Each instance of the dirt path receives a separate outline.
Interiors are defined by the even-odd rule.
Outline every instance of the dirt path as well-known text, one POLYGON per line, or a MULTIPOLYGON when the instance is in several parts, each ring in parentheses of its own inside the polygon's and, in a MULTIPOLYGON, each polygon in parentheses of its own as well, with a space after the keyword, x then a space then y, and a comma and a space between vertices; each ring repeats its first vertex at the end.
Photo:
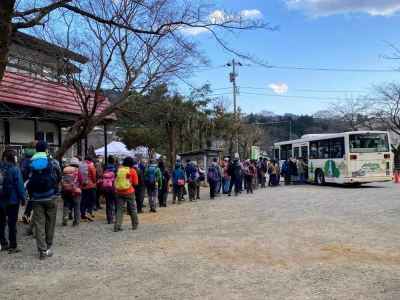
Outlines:
POLYGON ((258 190, 253 195, 228 198, 224 197, 160 209, 158 214, 144 214, 140 216, 140 227, 138 231, 130 231, 127 218, 124 232, 114 233, 111 225, 106 225, 103 217, 99 213, 96 223, 82 223, 79 228, 57 226, 55 257, 45 261, 37 260, 33 240, 21 236, 22 253, 12 256, 0 253, 0 285, 1 299, 241 299, 400 299, 400 199, 398 186, 385 184, 375 188, 348 189, 333 187, 300 186, 258 190))

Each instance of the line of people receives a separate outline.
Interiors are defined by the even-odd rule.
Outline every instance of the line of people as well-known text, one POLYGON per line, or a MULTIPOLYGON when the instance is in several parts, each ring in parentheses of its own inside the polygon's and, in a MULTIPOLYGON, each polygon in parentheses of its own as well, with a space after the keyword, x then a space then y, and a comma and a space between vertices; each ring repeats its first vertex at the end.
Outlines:
POLYGON ((14 149, 7 149, 3 154, 3 159, 0 164, 0 250, 12 254, 20 251, 17 245, 17 223, 20 206, 26 206, 22 219, 28 225, 28 234, 34 235, 40 259, 44 259, 53 255, 53 245, 59 196, 63 199, 62 225, 67 226, 70 220, 76 228, 82 220, 89 222, 95 221, 95 210, 102 209, 99 198, 104 197, 107 223, 113 224, 115 232, 121 232, 125 209, 130 217, 132 229, 137 230, 139 223, 138 214, 143 213, 145 194, 147 194, 150 213, 157 213, 157 207, 166 207, 170 181, 172 185, 172 204, 180 204, 188 196, 189 201, 200 200, 200 185, 207 180, 210 191, 210 198, 214 199, 218 194, 237 195, 245 190, 249 193, 260 186, 267 187, 267 173, 269 178, 268 185, 274 186, 279 184, 280 171, 278 162, 262 159, 255 161, 240 161, 238 154, 232 159, 226 158, 221 162, 215 157, 205 171, 196 162, 188 160, 185 166, 179 159, 170 173, 162 160, 138 161, 131 157, 125 157, 121 163, 112 156, 108 157, 108 163, 104 166, 94 158, 89 156, 82 160, 75 157, 62 166, 48 155, 46 142, 40 141, 36 143, 35 151, 27 150, 24 158, 18 166, 14 149), (8 240, 6 236, 6 227, 8 227, 8 240))

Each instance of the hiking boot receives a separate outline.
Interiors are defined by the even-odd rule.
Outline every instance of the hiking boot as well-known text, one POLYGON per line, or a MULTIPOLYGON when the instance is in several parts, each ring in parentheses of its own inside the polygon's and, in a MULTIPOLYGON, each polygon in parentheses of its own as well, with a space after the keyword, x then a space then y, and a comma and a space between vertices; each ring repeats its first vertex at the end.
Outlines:
POLYGON ((52 257, 54 253, 53 252, 51 248, 49 248, 46 252, 45 250, 45 255, 48 257, 52 257))
POLYGON ((156 213, 157 212, 156 209, 150 209, 150 213, 156 213))
POLYGON ((47 258, 46 253, 46 251, 39 251, 39 259, 42 260, 46 259, 47 258))
POLYGON ((0 251, 7 251, 9 248, 9 246, 7 242, 3 242, 5 243, 1 243, 0 246, 0 251))
POLYGON ((77 227, 75 226, 79 226, 79 222, 74 221, 72 224, 72 226, 77 227))
POLYGON ((118 232, 123 231, 123 229, 119 227, 115 228, 114 227, 114 232, 118 232))
POLYGON ((90 221, 88 222, 93 222, 94 220, 95 219, 91 216, 86 216, 86 220, 90 221))
POLYGON ((8 250, 8 254, 13 254, 21 252, 21 250, 20 249, 16 247, 17 248, 9 248, 8 250))
POLYGON ((73 220, 73 216, 72 213, 69 213, 68 219, 71 220, 73 220))
POLYGON ((62 224, 62 226, 67 226, 68 224, 68 223, 67 219, 63 219, 62 224))

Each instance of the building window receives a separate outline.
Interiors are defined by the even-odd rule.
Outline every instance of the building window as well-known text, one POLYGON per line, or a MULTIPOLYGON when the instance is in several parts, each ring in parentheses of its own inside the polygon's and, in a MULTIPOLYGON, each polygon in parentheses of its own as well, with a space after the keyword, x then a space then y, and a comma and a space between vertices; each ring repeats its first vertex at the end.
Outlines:
POLYGON ((47 132, 46 135, 46 142, 50 144, 54 144, 54 133, 52 132, 47 132))

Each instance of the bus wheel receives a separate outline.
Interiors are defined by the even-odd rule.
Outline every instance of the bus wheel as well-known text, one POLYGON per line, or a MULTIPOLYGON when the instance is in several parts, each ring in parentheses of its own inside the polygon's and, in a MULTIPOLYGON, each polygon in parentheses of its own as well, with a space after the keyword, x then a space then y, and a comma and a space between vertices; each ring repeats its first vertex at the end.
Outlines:
POLYGON ((321 170, 317 170, 315 176, 315 180, 316 184, 320 185, 324 185, 325 183, 325 178, 323 172, 321 170))

